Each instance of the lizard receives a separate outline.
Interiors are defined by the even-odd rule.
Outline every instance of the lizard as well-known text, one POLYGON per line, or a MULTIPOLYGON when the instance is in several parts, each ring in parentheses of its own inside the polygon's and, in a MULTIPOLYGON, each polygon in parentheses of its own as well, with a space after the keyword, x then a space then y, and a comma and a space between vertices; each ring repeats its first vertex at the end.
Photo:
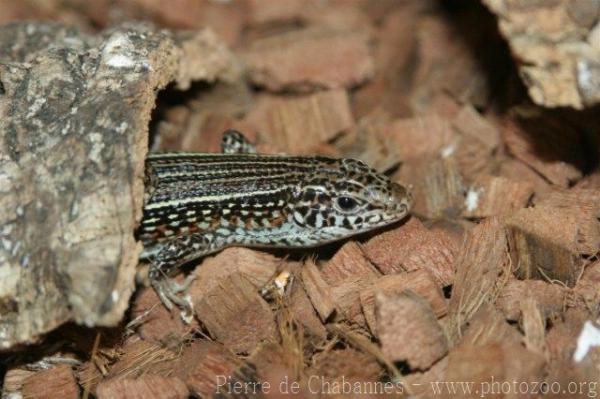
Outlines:
POLYGON ((264 248, 310 248, 336 241, 400 221, 408 215, 413 203, 412 195, 408 189, 376 171, 358 159, 317 156, 258 155, 255 148, 240 132, 230 129, 223 134, 221 153, 149 153, 145 162, 145 189, 143 215, 138 232, 144 248, 141 257, 151 260, 148 276, 151 283, 164 305, 171 310, 174 303, 183 309, 189 319, 193 311, 190 298, 180 296, 193 280, 192 275, 181 285, 169 279, 183 264, 231 246, 240 246, 264 248))

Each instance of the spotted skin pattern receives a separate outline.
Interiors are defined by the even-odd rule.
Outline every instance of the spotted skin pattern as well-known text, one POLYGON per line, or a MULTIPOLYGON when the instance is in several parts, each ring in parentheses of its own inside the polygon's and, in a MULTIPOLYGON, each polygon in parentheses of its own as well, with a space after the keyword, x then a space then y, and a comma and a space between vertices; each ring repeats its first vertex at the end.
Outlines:
POLYGON ((338 159, 316 156, 297 156, 263 155, 252 153, 253 148, 238 131, 227 131, 223 140, 223 154, 202 154, 180 153, 149 154, 146 161, 146 192, 143 217, 139 231, 144 247, 143 257, 151 259, 150 278, 166 305, 171 301, 186 307, 164 282, 164 277, 176 270, 179 265, 230 246, 277 248, 304 248, 322 245, 399 221, 407 215, 412 205, 412 198, 407 189, 374 170, 361 161, 353 159, 338 159))

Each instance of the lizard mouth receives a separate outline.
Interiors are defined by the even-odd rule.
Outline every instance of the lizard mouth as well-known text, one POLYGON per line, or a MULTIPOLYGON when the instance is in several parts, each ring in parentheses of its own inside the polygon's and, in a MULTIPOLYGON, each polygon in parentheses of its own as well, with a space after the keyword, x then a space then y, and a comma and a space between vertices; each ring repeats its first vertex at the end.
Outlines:
POLYGON ((414 201, 413 197, 409 190, 403 186, 399 184, 395 183, 391 183, 391 194, 389 198, 388 207, 388 211, 392 218, 398 219, 398 220, 403 218, 409 213, 412 208, 414 201))

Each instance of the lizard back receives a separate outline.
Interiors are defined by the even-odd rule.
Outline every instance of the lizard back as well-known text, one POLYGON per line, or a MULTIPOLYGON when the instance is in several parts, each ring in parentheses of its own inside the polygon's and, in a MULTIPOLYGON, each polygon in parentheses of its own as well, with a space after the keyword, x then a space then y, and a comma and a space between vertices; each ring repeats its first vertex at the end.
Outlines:
POLYGON ((147 253, 154 253, 166 242, 190 235, 201 235, 214 245, 210 247, 215 250, 231 245, 274 247, 305 247, 319 245, 365 231, 401 219, 408 213, 412 200, 407 190, 357 160, 311 157, 246 154, 215 154, 166 153, 149 155, 146 160, 146 190, 143 219, 138 233, 147 253))

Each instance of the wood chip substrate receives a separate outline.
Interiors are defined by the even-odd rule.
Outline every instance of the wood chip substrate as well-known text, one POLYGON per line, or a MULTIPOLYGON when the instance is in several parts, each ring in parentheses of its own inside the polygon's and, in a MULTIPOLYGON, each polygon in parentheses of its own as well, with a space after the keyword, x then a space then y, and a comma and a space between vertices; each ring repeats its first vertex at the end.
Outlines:
POLYGON ((83 0, 63 1, 5 0, 0 7, 0 370, 2 398, 346 397, 482 398, 598 397, 600 378, 600 116, 600 3, 594 0, 511 1, 365 0, 235 0, 231 1, 83 0), (141 244, 135 239, 143 202, 143 159, 149 150, 218 152, 222 133, 230 127, 242 131, 262 152, 359 158, 412 190, 415 205, 409 218, 385 228, 313 249, 267 250, 233 247, 187 264, 176 278, 195 277, 187 292, 196 312, 190 324, 182 320, 178 309, 167 310, 147 282, 148 265, 138 260, 141 244))

